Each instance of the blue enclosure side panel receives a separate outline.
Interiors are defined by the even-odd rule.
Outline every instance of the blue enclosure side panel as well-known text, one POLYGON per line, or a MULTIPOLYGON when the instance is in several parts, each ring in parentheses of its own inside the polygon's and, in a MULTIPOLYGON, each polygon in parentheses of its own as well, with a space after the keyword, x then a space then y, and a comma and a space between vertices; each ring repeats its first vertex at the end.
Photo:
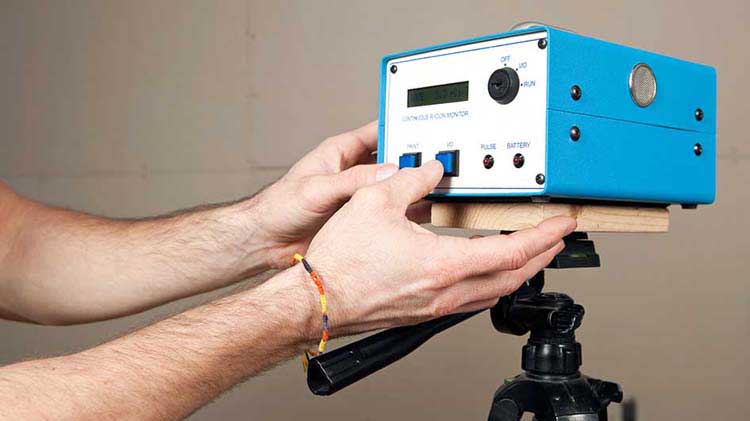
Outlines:
POLYGON ((680 130, 571 113, 549 110, 548 115, 547 195, 555 197, 586 198, 604 200, 621 200, 666 203, 703 204, 712 203, 715 197, 716 151, 714 134, 680 130), (579 126, 581 133, 580 139, 574 142, 570 139, 569 130, 572 125, 579 126), (699 157, 693 152, 696 142, 702 145, 702 153, 699 157))
POLYGON ((716 74, 714 68, 554 29, 549 29, 549 59, 548 108, 552 110, 565 111, 662 126, 715 134, 716 130, 716 74), (650 106, 643 108, 634 103, 630 96, 628 85, 631 69, 640 62, 648 64, 654 72, 657 82, 656 98, 650 106), (580 86, 583 94, 577 102, 571 98, 570 88, 574 85, 580 86), (702 109, 704 114, 702 122, 694 118, 696 108, 702 109))

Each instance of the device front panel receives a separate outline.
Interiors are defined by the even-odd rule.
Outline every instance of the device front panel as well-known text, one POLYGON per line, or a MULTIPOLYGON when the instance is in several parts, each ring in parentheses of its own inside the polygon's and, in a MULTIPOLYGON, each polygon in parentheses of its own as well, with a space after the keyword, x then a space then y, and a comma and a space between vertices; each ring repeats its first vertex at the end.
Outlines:
POLYGON ((436 157, 443 163, 446 174, 433 194, 441 195, 537 195, 545 190, 539 176, 545 173, 547 79, 546 32, 537 32, 478 42, 392 59, 386 63, 385 77, 386 88, 381 99, 385 104, 383 161, 411 168, 436 157))

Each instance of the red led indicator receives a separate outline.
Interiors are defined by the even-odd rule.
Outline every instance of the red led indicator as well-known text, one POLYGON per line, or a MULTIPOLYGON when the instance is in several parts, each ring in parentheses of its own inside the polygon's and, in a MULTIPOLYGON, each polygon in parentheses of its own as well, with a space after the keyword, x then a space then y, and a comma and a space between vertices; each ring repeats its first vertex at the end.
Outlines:
POLYGON ((483 160, 483 166, 487 169, 489 169, 493 167, 494 163, 494 158, 490 155, 486 155, 483 160))

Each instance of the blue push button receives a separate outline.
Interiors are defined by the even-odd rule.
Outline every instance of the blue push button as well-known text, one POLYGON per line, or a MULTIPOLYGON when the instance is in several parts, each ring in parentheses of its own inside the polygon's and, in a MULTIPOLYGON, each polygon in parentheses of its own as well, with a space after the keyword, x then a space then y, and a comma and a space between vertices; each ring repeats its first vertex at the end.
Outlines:
POLYGON ((421 166, 421 152, 414 153, 405 153, 399 157, 399 169, 404 168, 415 168, 421 166))
POLYGON ((441 162, 443 166, 444 170, 444 176, 450 176, 448 177, 458 176, 459 164, 459 150, 453 150, 451 151, 440 151, 435 155, 435 159, 441 162))

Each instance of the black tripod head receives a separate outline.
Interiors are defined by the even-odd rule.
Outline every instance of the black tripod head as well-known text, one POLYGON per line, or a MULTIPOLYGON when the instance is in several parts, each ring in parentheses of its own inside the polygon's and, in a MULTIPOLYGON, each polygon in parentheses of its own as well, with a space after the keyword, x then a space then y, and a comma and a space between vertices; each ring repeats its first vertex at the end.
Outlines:
MULTIPOLYGON (((516 335, 531 334, 522 352, 522 367, 525 372, 503 386, 496 392, 489 419, 493 421, 518 420, 523 412, 533 412, 538 420, 606 420, 606 408, 610 401, 618 402, 623 398, 619 386, 613 383, 588 378, 580 374, 579 369, 582 363, 581 346, 575 339, 575 331, 581 324, 585 309, 566 294, 542 292, 545 277, 543 270, 509 296, 502 297, 491 310, 491 317, 494 327, 501 332, 516 335), (563 418, 572 414, 580 418, 563 418)), ((474 312, 446 316, 419 324, 387 330, 311 359, 308 370, 308 386, 315 395, 329 395, 389 365, 407 355, 438 333, 479 313, 474 312)), ((565 249, 549 264, 548 268, 568 268, 597 267, 601 264, 592 243, 585 233, 574 233, 565 238, 565 249)))
POLYGON ((513 295, 501 298, 497 305, 491 309, 491 316, 494 327, 499 331, 520 336, 531 333, 522 351, 522 368, 525 372, 509 380, 495 392, 489 417, 489 421, 518 421, 524 412, 534 413, 536 420, 607 420, 607 407, 610 402, 621 402, 623 395, 618 384, 586 377, 578 371, 582 363, 582 348, 575 338, 575 330, 581 325, 585 311, 582 305, 577 304, 566 294, 541 292, 544 284, 544 273, 540 272, 513 295))
POLYGON ((491 309, 491 318, 493 325, 498 331, 520 336, 530 332, 528 343, 523 347, 522 358, 522 367, 525 371, 541 375, 574 375, 582 363, 580 344, 575 341, 575 330, 580 326, 585 312, 584 308, 567 295, 559 293, 541 293, 544 281, 544 272, 540 272, 513 295, 501 298, 497 305, 491 309))

